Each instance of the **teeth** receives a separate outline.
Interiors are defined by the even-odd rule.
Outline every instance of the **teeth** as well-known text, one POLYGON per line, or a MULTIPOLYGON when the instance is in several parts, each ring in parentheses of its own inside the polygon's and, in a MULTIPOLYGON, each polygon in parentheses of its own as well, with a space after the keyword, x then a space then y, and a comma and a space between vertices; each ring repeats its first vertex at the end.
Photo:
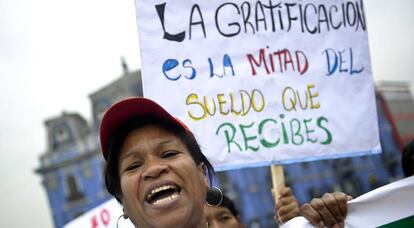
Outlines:
POLYGON ((170 201, 178 197, 178 195, 177 194, 173 194, 173 195, 157 200, 151 204, 156 205, 170 201))
POLYGON ((157 193, 164 190, 171 189, 175 189, 176 187, 172 185, 163 185, 165 186, 161 186, 152 190, 147 196, 147 199, 151 199, 152 196, 157 193))
POLYGON ((161 191, 168 189, 175 188, 174 186, 170 185, 165 185, 167 186, 162 186, 154 189, 149 193, 152 195, 161 191))

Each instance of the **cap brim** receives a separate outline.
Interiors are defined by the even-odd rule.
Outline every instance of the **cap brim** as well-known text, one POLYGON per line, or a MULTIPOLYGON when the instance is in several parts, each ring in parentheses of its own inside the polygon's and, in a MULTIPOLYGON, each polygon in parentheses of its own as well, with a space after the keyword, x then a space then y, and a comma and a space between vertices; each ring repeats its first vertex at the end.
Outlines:
POLYGON ((188 129, 183 123, 174 117, 158 104, 150 99, 139 97, 135 97, 122 100, 116 103, 109 108, 105 113, 101 121, 100 130, 100 137, 102 153, 105 160, 107 159, 109 142, 114 134, 118 130, 120 126, 129 121, 135 118, 142 116, 155 116, 172 122, 178 125, 188 132, 188 129))

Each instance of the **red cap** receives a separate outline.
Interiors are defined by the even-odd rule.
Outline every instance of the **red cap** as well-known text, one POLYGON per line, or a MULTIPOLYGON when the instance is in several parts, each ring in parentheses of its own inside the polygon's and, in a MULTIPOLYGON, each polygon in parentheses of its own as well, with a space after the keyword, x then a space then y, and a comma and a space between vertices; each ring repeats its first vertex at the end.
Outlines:
POLYGON ((100 134, 101 148, 103 156, 107 160, 109 142, 113 135, 117 132, 119 127, 125 123, 135 118, 146 115, 155 116, 166 120, 178 125, 184 129, 187 133, 191 133, 186 125, 178 119, 174 117, 158 104, 150 99, 139 97, 135 97, 122 100, 114 104, 107 110, 103 116, 100 127, 100 134))

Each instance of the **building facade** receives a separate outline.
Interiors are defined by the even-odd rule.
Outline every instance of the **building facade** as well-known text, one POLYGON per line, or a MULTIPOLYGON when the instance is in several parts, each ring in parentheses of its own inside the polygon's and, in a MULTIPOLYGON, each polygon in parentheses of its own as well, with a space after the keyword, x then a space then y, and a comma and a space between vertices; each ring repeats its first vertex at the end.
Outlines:
POLYGON ((103 173, 104 162, 100 150, 98 134, 99 123, 103 113, 110 105, 123 98, 134 96, 142 96, 142 91, 140 71, 129 72, 124 65, 124 74, 118 79, 90 95, 93 119, 91 124, 78 114, 74 113, 63 113, 59 116, 45 121, 48 139, 47 151, 40 158, 40 166, 35 172, 42 176, 42 183, 47 193, 54 221, 55 227, 60 227, 74 219, 80 215, 105 202, 113 197, 106 190, 102 173, 103 173))
POLYGON ((414 139, 414 104, 413 97, 411 93, 410 88, 408 83, 400 82, 382 82, 377 85, 377 96, 381 106, 384 114, 389 121, 392 125, 394 137, 397 143, 399 148, 402 149, 410 140, 414 139))

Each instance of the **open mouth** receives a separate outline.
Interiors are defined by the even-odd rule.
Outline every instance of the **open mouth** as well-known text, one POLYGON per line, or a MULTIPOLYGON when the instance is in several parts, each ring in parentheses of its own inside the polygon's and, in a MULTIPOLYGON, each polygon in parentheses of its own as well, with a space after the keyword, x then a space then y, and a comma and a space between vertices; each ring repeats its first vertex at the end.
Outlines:
POLYGON ((157 205, 171 201, 178 197, 181 191, 181 190, 178 186, 172 185, 163 185, 152 190, 147 194, 146 198, 146 202, 152 205, 157 205))

